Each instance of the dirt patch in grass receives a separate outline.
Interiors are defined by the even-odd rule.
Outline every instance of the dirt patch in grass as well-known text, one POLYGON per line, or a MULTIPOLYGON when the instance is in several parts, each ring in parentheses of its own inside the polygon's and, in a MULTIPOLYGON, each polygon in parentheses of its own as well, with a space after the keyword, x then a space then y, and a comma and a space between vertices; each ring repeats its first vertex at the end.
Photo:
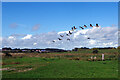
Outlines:
POLYGON ((6 63, 3 62, 1 63, 0 64, 5 65, 17 64, 20 64, 20 62, 16 62, 6 63))
POLYGON ((0 71, 11 70, 17 70, 15 68, 11 68, 7 67, 8 68, 4 68, 0 69, 0 71))
POLYGON ((24 72, 32 70, 34 68, 27 68, 29 69, 19 70, 16 72, 24 72))

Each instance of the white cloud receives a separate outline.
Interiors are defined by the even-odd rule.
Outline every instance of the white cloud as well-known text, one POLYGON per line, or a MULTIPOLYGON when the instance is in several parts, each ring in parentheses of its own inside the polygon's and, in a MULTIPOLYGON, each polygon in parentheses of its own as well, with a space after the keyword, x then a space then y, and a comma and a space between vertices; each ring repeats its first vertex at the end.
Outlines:
POLYGON ((8 39, 15 39, 15 37, 11 36, 9 36, 8 39))
POLYGON ((70 31, 62 31, 58 32, 58 34, 70 33, 68 32, 70 31))
POLYGON ((109 46, 113 44, 113 42, 108 42, 110 43, 103 43, 104 46, 109 46))
POLYGON ((22 38, 23 40, 28 39, 29 39, 33 36, 29 34, 22 38))
POLYGON ((37 43, 33 43, 33 45, 37 45, 37 43))
POLYGON ((94 40, 90 40, 89 43, 91 44, 95 44, 97 42, 94 40))
POLYGON ((83 30, 79 30, 73 31, 73 34, 69 36, 66 36, 66 33, 69 33, 69 31, 51 32, 45 33, 33 35, 28 34, 26 35, 12 35, 7 38, 4 37, 3 40, 3 46, 15 47, 19 47, 21 48, 25 47, 36 48, 57 48, 72 49, 76 47, 117 47, 118 45, 118 28, 116 27, 103 27, 97 28, 96 27, 92 28, 83 30), (60 37, 60 34, 64 35, 64 37, 60 37), (70 41, 67 40, 67 38, 70 38, 70 41), (63 40, 58 40, 58 38, 60 38, 63 40), (92 39, 87 39, 89 37, 92 39), (56 42, 51 42, 54 40, 56 42), (23 38, 18 38, 21 37, 23 38))

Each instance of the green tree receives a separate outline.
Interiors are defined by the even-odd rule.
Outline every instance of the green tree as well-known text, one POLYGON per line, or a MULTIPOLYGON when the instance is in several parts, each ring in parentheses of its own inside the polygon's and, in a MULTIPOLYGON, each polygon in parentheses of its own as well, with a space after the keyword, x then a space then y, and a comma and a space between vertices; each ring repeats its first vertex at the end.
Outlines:
POLYGON ((120 46, 118 46, 117 49, 120 49, 120 46))

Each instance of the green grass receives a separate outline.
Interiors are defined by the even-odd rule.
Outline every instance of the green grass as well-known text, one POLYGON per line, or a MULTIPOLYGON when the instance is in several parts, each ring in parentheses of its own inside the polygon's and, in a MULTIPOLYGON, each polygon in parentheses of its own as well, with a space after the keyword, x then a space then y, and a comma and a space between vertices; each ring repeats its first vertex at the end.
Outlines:
POLYGON ((67 52, 49 53, 41 53, 43 54, 34 53, 20 54, 15 56, 11 58, 9 58, 3 57, 3 60, 2 60, 4 64, 2 67, 5 68, 10 68, 10 70, 4 70, 2 74, 2 77, 5 78, 117 78, 118 76, 118 59, 117 61, 118 55, 118 51, 117 49, 113 49, 97 50, 99 51, 98 54, 92 54, 92 50, 89 50, 85 49, 87 50, 82 50, 67 52), (105 61, 87 61, 91 56, 95 56, 98 58, 96 59, 101 59, 101 54, 104 53, 105 53, 105 61), (77 58, 80 58, 80 60, 75 59, 77 58), (19 57, 22 56, 22 58, 19 57))
POLYGON ((117 73, 118 67, 117 60, 103 61, 87 61, 77 60, 73 60, 54 58, 46 58, 34 57, 28 58, 30 57, 25 57, 21 58, 14 58, 16 59, 11 58, 7 59, 3 59, 3 62, 7 64, 2 66, 5 67, 14 68, 17 70, 9 70, 3 71, 2 77, 5 78, 117 78, 118 74, 117 73), (32 70, 24 72, 18 72, 18 70, 30 69, 28 68, 33 68, 32 70), (18 62, 21 64, 10 64, 14 62, 18 62), (20 66, 23 65, 25 66, 20 66))
MULTIPOLYGON (((98 50, 98 54, 101 53, 118 53, 119 50, 117 49, 96 49, 98 50)), ((87 53, 92 53, 94 51, 91 49, 78 49, 78 51, 73 51, 69 52, 70 53, 78 53, 82 54, 87 53)), ((52 54, 57 54, 64 53, 68 53, 68 52, 55 52, 53 53, 52 54)), ((46 54, 51 54, 52 53, 50 53, 48 53, 46 54)))
MULTIPOLYGON (((118 53, 118 49, 100 49, 102 50, 96 49, 98 50, 98 54, 101 53, 118 53)), ((94 51, 91 49, 84 49, 86 50, 82 49, 80 49, 76 52, 74 53, 92 53, 94 51)), ((72 52, 73 54, 73 51, 72 52)))

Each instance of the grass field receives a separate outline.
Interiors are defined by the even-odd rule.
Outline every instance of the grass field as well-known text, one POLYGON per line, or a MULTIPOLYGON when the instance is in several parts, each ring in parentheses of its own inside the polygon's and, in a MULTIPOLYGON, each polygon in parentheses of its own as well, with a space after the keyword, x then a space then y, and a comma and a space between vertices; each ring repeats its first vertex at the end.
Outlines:
POLYGON ((91 53, 91 50, 73 52, 57 53, 51 53, 45 54, 47 53, 41 54, 36 53, 20 54, 13 54, 13 57, 9 58, 3 57, 3 61, 2 66, 4 70, 2 72, 2 77, 5 78, 117 78, 118 76, 118 51, 113 49, 113 51, 111 48, 111 51, 106 50, 102 50, 97 54, 96 55, 91 53), (105 61, 88 61, 88 59, 92 56, 97 56, 97 59, 100 59, 103 52, 105 55, 105 61))

